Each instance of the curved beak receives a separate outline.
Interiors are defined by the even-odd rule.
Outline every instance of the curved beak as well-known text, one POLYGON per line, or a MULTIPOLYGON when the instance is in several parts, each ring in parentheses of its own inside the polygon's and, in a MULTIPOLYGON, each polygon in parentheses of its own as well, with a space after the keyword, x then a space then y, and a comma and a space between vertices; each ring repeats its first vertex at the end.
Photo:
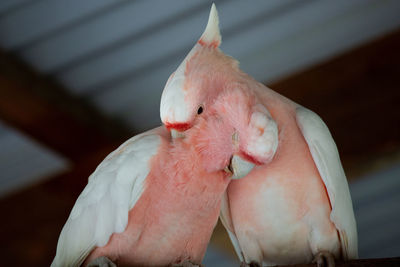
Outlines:
POLYGON ((228 166, 224 169, 225 171, 232 174, 232 179, 238 179, 242 178, 248 174, 254 167, 256 165, 248 161, 244 160, 239 156, 237 155, 233 155, 230 160, 230 162, 228 166))

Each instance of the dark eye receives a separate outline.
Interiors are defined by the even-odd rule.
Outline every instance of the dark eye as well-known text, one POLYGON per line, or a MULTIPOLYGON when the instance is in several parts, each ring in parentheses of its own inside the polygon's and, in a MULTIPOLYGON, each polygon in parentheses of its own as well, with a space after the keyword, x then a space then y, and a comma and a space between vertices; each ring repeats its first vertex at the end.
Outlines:
POLYGON ((198 109, 197 114, 201 114, 203 112, 203 108, 201 105, 198 109))

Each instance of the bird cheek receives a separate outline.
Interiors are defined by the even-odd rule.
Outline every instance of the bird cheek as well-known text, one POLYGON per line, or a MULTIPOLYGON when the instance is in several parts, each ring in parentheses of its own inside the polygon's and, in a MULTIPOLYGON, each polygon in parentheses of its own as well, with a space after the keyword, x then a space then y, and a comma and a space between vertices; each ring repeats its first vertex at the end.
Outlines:
POLYGON ((264 164, 272 160, 274 156, 277 149, 279 140, 278 135, 278 129, 277 124, 271 117, 261 113, 257 112, 253 113, 249 127, 248 127, 246 136, 248 136, 246 142, 242 144, 241 150, 245 151, 244 156, 249 159, 256 163, 264 164))

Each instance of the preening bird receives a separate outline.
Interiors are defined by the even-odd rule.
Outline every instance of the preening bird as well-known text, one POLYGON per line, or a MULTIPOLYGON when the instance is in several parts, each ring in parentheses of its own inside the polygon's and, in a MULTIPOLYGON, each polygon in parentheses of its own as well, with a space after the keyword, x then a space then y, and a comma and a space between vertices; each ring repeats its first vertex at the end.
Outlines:
MULTIPOLYGON (((238 90, 237 94, 219 95, 213 107, 202 106, 204 114, 199 107, 195 112, 196 122, 183 133, 178 133, 179 138, 171 139, 171 132, 164 127, 157 128, 131 138, 105 158, 90 177, 87 185, 78 198, 60 235, 54 260, 51 266, 116 266, 159 266, 200 264, 204 255, 214 227, 219 217, 222 197, 231 178, 240 178, 248 174, 254 166, 251 156, 242 152, 241 148, 255 143, 240 136, 248 134, 248 123, 247 119, 254 110, 249 108, 249 99, 238 90), (237 106, 231 109, 225 105, 226 100, 235 102, 237 106)), ((258 151, 261 158, 269 153, 269 147, 263 145, 258 151)), ((181 118, 180 110, 168 119, 181 118)), ((170 98, 162 103, 166 105, 175 98, 170 98)), ((204 45, 214 46, 204 39, 204 45)), ((209 36, 207 28, 203 37, 209 36)), ((166 88, 176 81, 172 79, 166 88)), ((171 128, 173 135, 178 134, 171 128)))
POLYGON ((232 175, 227 169, 233 169, 229 166, 234 147, 231 137, 235 130, 216 117, 201 121, 185 133, 185 138, 171 140, 170 134, 163 126, 131 138, 106 158, 89 178, 89 182, 77 200, 59 238, 56 255, 52 266, 97 266, 113 266, 111 262, 123 266, 163 266, 187 263, 200 264, 220 212, 221 200, 232 175))
POLYGON ((233 181, 229 184, 222 204, 221 219, 226 228, 240 260, 245 264, 271 265, 305 263, 315 260, 321 264, 326 261, 330 265, 334 264, 333 258, 353 259, 358 257, 357 236, 356 224, 349 189, 336 146, 327 127, 318 115, 268 88, 241 71, 236 60, 224 54, 219 48, 221 40, 216 9, 213 5, 206 31, 170 78, 163 92, 160 108, 161 118, 166 127, 173 131, 175 137, 197 125, 201 116, 206 118, 217 111, 221 118, 229 122, 239 134, 238 160, 245 159, 257 165, 245 178, 233 181))

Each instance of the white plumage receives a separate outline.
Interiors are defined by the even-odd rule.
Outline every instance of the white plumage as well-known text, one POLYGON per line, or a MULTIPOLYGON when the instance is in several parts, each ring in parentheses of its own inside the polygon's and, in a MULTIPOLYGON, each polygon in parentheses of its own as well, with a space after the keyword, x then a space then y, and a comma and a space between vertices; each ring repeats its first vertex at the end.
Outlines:
POLYGON ((149 161, 152 156, 156 154, 160 143, 160 137, 154 133, 157 129, 133 137, 123 144, 117 149, 106 157, 89 178, 88 184, 78 198, 65 225, 62 230, 58 243, 56 256, 51 266, 80 266, 94 247, 98 247, 106 245, 110 237, 114 233, 120 233, 124 231, 128 222, 128 212, 136 203, 144 189, 144 183, 149 171, 149 161))
POLYGON ((358 258, 358 251, 356 223, 353 210, 352 202, 346 177, 342 166, 340 160, 337 148, 330 133, 328 128, 318 115, 305 108, 301 107, 297 109, 296 118, 300 129, 309 147, 312 156, 327 190, 332 208, 330 218, 338 230, 340 237, 342 252, 345 259, 351 259, 358 258))

